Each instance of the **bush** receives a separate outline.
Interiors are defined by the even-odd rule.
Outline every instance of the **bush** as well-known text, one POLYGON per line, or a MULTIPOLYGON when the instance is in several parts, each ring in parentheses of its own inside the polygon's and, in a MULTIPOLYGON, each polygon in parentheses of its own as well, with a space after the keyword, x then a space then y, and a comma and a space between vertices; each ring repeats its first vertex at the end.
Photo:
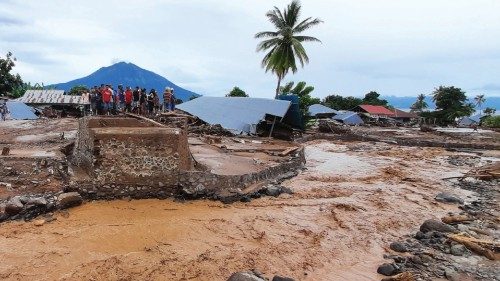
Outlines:
POLYGON ((493 128, 500 128, 500 115, 496 115, 498 116, 489 116, 484 119, 482 123, 484 125, 482 126, 493 128))

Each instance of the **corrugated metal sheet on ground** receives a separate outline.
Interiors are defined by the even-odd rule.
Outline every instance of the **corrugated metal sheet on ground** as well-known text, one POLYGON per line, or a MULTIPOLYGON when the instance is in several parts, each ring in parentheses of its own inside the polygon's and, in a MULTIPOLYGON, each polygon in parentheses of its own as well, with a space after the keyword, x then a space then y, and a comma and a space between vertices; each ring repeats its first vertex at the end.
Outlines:
POLYGON ((25 94, 20 98, 16 100, 23 102, 27 104, 64 104, 81 105, 88 104, 88 102, 84 101, 81 96, 64 95, 64 90, 27 90, 25 94))
POLYGON ((313 104, 315 105, 311 105, 308 109, 309 113, 311 116, 315 116, 318 114, 338 114, 338 111, 335 110, 326 106, 319 104, 313 104))
POLYGON ((16 120, 29 120, 38 119, 38 118, 34 113, 34 109, 21 102, 17 101, 7 101, 6 105, 10 113, 10 118, 16 120))
POLYGON ((290 107, 291 101, 257 98, 235 97, 208 97, 204 96, 181 104, 176 107, 210 124, 219 124, 223 127, 236 133, 240 133, 244 132, 251 133, 255 133, 256 126, 267 114, 280 117, 284 117, 290 107))
POLYGON ((355 112, 350 111, 347 111, 343 112, 338 112, 340 113, 331 118, 338 121, 342 121, 344 124, 353 125, 363 124, 364 123, 360 116, 355 112))

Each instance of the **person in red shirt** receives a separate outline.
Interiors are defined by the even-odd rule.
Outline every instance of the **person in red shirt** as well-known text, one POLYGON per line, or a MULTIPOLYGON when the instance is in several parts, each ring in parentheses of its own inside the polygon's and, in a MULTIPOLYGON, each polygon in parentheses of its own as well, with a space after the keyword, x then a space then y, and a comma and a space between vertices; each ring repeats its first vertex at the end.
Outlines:
POLYGON ((110 112, 109 111, 112 107, 111 101, 112 97, 112 93, 109 87, 105 86, 106 87, 103 87, 102 95, 102 99, 103 101, 105 114, 109 115, 110 112))
POLYGON ((131 112, 132 109, 131 104, 132 106, 133 97, 133 93, 130 87, 128 85, 126 88, 125 95, 124 100, 125 98, 125 111, 130 112, 131 112))

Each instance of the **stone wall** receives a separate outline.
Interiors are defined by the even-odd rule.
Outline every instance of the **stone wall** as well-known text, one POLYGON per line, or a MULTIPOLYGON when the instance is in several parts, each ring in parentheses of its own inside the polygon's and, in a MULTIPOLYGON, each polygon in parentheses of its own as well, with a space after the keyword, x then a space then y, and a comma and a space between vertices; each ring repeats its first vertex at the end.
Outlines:
POLYGON ((306 162, 305 158, 304 149, 300 148, 290 157, 289 161, 283 162, 267 168, 259 172, 239 175, 221 175, 215 174, 205 171, 187 171, 180 174, 179 181, 179 186, 185 191, 187 191, 193 195, 216 194, 223 194, 229 192, 238 192, 256 183, 275 179, 290 172, 296 171, 302 168, 306 162))
POLYGON ((134 192, 142 186, 147 187, 160 187, 164 189, 177 187, 179 172, 191 169, 191 158, 188 148, 187 133, 179 128, 169 128, 161 126, 157 126, 153 123, 132 118, 110 117, 87 117, 81 119, 79 125, 78 139, 75 145, 72 162, 87 172, 89 179, 79 182, 82 192, 108 193, 117 187, 127 188, 118 190, 118 194, 127 194, 133 186, 134 192))

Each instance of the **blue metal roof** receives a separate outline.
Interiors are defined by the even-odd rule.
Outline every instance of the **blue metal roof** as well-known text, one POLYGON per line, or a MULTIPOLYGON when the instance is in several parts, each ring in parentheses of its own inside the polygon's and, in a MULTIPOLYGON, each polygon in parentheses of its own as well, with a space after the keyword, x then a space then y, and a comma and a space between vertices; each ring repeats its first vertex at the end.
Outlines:
POLYGON ((335 110, 326 106, 319 104, 313 104, 315 105, 311 105, 308 109, 309 113, 311 116, 315 116, 318 114, 338 114, 338 111, 335 110))
POLYGON ((255 133, 256 126, 260 121, 264 119, 266 114, 283 118, 289 109, 291 102, 289 101, 271 99, 240 97, 213 97, 203 96, 178 105, 177 108, 197 117, 210 124, 219 124, 223 127, 235 133, 240 133, 244 132, 251 133, 255 133))
POLYGON ((364 123, 360 116, 355 112, 350 111, 347 111, 343 112, 338 112, 340 113, 331 118, 335 120, 341 121, 345 124, 353 125, 362 124, 364 123))
POLYGON ((6 105, 10 113, 10 117, 11 119, 20 120, 29 120, 38 119, 38 118, 34 113, 34 109, 21 102, 15 101, 7 101, 6 105))

